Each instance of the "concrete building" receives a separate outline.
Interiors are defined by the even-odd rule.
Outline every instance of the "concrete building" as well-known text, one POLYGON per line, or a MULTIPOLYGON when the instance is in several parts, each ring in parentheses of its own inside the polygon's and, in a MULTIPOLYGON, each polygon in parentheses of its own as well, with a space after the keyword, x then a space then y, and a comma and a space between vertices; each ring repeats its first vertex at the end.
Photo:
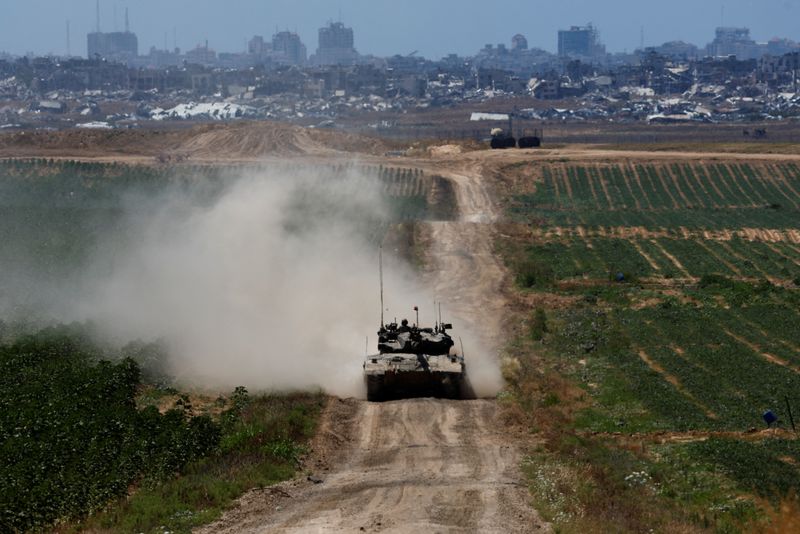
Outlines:
POLYGON ((315 57, 315 62, 319 65, 351 65, 356 63, 358 59, 358 54, 354 47, 354 34, 352 28, 347 28, 340 21, 319 29, 319 45, 315 57))
POLYGON ((562 57, 597 58, 605 55, 606 51, 604 46, 599 42, 599 35, 595 27, 590 24, 584 27, 574 26, 567 30, 560 30, 558 33, 558 55, 562 57))
POLYGON ((800 45, 796 42, 789 39, 776 37, 770 40, 767 44, 767 53, 773 56, 779 56, 800 50, 800 45))
POLYGON ((271 46, 264 40, 263 36, 257 35, 248 41, 248 53, 252 55, 261 56, 265 55, 267 52, 271 51, 271 46))
POLYGON ((747 60, 748 59, 757 59, 766 53, 766 46, 758 45, 750 36, 750 30, 747 28, 723 27, 717 27, 715 38, 707 47, 707 54, 713 57, 717 57, 736 56, 737 59, 747 60))
POLYGON ((100 31, 100 22, 99 1, 97 8, 97 24, 96 31, 87 35, 87 53, 88 59, 95 59, 99 58, 126 63, 131 63, 138 55, 138 39, 135 33, 131 32, 129 28, 129 21, 127 8, 125 14, 125 32, 111 32, 105 33, 100 31))
POLYGON ((692 59, 696 59, 699 55, 699 49, 695 45, 681 41, 669 41, 653 49, 659 54, 676 61, 687 61, 692 59))
POLYGON ((307 51, 306 47, 302 42, 298 34, 287 31, 283 31, 275 34, 272 39, 272 52, 275 63, 281 65, 287 65, 302 66, 306 63, 307 57, 307 51))
POLYGON ((138 39, 135 33, 129 32, 116 32, 106 33, 94 32, 87 35, 87 43, 88 59, 94 59, 99 58, 126 63, 130 61, 138 56, 138 39))
POLYGON ((511 49, 513 51, 523 51, 528 49, 528 43, 527 39, 524 35, 520 34, 516 34, 511 41, 512 44, 511 49))
POLYGON ((137 66, 143 66, 153 68, 160 68, 180 65, 182 61, 181 51, 179 47, 171 51, 169 50, 160 50, 155 47, 151 47, 148 55, 143 57, 141 55, 137 62, 137 66))
POLYGON ((214 65, 217 59, 217 52, 209 48, 207 41, 204 45, 198 45, 193 49, 186 52, 186 61, 193 64, 202 65, 214 65))

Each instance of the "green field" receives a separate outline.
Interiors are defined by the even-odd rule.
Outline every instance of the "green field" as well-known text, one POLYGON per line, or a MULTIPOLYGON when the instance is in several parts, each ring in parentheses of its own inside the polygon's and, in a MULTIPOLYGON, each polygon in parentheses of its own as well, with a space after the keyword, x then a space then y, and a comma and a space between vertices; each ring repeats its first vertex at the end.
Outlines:
POLYGON ((791 280, 800 279, 800 169, 794 164, 759 165, 710 163, 706 165, 694 164, 652 165, 544 166, 534 192, 515 196, 510 203, 509 212, 513 220, 533 226, 536 233, 528 243, 530 256, 549 266, 552 278, 559 280, 584 277, 601 278, 621 272, 635 277, 699 278, 706 274, 719 274, 737 278, 791 280))
POLYGON ((342 221, 366 243, 382 241, 392 227, 406 228, 406 221, 450 219, 456 207, 449 181, 411 169, 338 165, 315 167, 292 165, 250 166, 136 166, 36 159, 0 161, 0 405, 0 532, 44 531, 57 523, 62 531, 187 532, 218 517, 229 504, 247 490, 290 478, 296 473, 325 402, 323 394, 251 395, 242 389, 193 403, 190 392, 176 390, 173 378, 162 371, 167 356, 158 344, 136 342, 120 347, 108 345, 91 325, 49 325, 47 311, 54 293, 76 285, 88 266, 103 274, 103 260, 130 246, 132 217, 143 219, 165 208, 201 210, 212 205, 240 180, 282 180, 291 186, 280 229, 288 233, 304 231, 307 225, 327 225, 342 221), (362 189, 364 211, 342 212, 341 195, 353 195, 362 189))
MULTIPOLYGON (((566 418, 567 437, 553 437, 545 451, 531 457, 534 494, 547 501, 540 479, 549 462, 564 462, 565 469, 589 469, 611 479, 609 495, 664 507, 693 524, 733 532, 762 519, 748 495, 779 499, 800 491, 800 443, 794 439, 787 404, 800 424, 800 169, 795 163, 752 163, 711 161, 699 163, 562 164, 517 166, 507 170, 528 179, 507 200, 507 212, 517 230, 499 243, 522 294, 570 303, 544 309, 548 333, 528 319, 532 333, 513 346, 522 359, 516 395, 532 410, 566 418), (769 409, 779 416, 777 435, 758 433, 766 427, 761 415, 769 409), (551 372, 550 388, 532 394, 528 384, 551 372), (633 479, 658 490, 649 498, 635 493, 633 479), (627 468, 632 475, 614 478, 627 468), (571 449, 563 443, 575 438, 571 449)), ((568 529, 583 526, 573 510, 589 508, 598 495, 589 490, 549 510, 568 529)), ((626 525, 608 523, 608 528, 637 529, 634 518, 626 525)))
POLYGON ((733 163, 684 164, 646 164, 579 166, 566 165, 541 168, 542 178, 534 193, 519 195, 511 212, 523 217, 541 215, 550 224, 621 225, 654 227, 684 225, 713 228, 726 225, 725 215, 731 211, 738 212, 740 226, 792 227, 791 214, 800 208, 800 168, 795 164, 752 164, 733 163))

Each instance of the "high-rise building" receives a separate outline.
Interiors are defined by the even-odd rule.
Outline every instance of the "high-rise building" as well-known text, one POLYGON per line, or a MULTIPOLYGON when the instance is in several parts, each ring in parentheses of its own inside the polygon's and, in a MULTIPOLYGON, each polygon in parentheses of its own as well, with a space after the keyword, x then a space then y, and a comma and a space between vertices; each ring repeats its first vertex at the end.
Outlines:
POLYGON ((248 53, 252 55, 261 56, 265 54, 269 50, 267 44, 262 36, 256 34, 248 43, 248 53))
POLYGON ((347 28, 340 21, 319 29, 319 44, 315 58, 315 62, 320 65, 350 65, 356 63, 358 59, 358 54, 354 47, 354 34, 352 28, 347 28))
POLYGON ((307 50, 297 33, 286 31, 275 33, 272 40, 272 49, 274 60, 279 64, 283 64, 301 66, 306 63, 307 55, 307 50))
POLYGON ((129 32, 116 32, 104 33, 95 32, 87 34, 87 42, 88 58, 93 59, 99 57, 105 59, 116 61, 127 62, 138 56, 138 39, 135 33, 129 32))
POLYGON ((590 24, 584 27, 574 26, 567 30, 560 30, 558 33, 558 55, 564 57, 571 57, 596 58, 605 55, 605 48, 599 41, 599 35, 595 27, 590 24))
POLYGON ((89 59, 99 58, 128 63, 138 56, 138 39, 135 33, 131 32, 129 26, 129 21, 128 10, 125 11, 125 32, 101 32, 100 21, 100 4, 98 0, 97 5, 97 12, 96 31, 87 35, 87 54, 89 59))

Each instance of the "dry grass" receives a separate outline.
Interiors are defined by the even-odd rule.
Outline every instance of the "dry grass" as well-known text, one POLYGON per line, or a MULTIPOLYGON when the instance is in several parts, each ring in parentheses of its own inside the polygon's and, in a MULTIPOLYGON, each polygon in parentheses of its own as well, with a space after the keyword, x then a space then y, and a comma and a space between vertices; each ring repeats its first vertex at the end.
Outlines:
POLYGON ((765 502, 761 502, 762 508, 766 510, 766 524, 759 530, 764 534, 780 534, 800 532, 800 498, 793 494, 786 497, 776 504, 765 502))

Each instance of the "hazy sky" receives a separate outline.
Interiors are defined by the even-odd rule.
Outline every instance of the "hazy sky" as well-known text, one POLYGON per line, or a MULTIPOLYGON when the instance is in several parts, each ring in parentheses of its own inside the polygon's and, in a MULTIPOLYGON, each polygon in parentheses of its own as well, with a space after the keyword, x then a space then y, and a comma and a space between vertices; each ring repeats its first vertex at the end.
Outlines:
MULTIPOLYGON (((486 43, 509 43, 515 33, 527 35, 530 46, 555 51, 557 29, 593 22, 600 30, 602 40, 612 52, 632 50, 639 46, 642 27, 646 45, 660 44, 668 40, 683 40, 703 46, 713 38, 714 28, 724 20, 725 25, 750 27, 755 40, 765 41, 774 36, 788 37, 800 41, 800 0, 101 0, 102 31, 123 30, 125 6, 130 9, 131 29, 139 35, 140 53, 146 53, 152 45, 163 48, 165 32, 169 46, 173 47, 173 27, 176 33, 178 46, 185 50, 208 39, 210 47, 218 51, 242 51, 247 39, 257 34, 270 37, 277 28, 297 31, 312 54, 317 46, 317 29, 328 21, 340 19, 354 28, 357 48, 361 53, 384 56, 416 50, 427 57, 435 59, 452 52, 462 55, 472 55, 486 43)), ((95 0, 0 0, 0 51, 21 54, 29 51, 39 53, 66 53, 66 19, 71 21, 72 54, 86 55, 86 33, 95 27, 95 0)))

